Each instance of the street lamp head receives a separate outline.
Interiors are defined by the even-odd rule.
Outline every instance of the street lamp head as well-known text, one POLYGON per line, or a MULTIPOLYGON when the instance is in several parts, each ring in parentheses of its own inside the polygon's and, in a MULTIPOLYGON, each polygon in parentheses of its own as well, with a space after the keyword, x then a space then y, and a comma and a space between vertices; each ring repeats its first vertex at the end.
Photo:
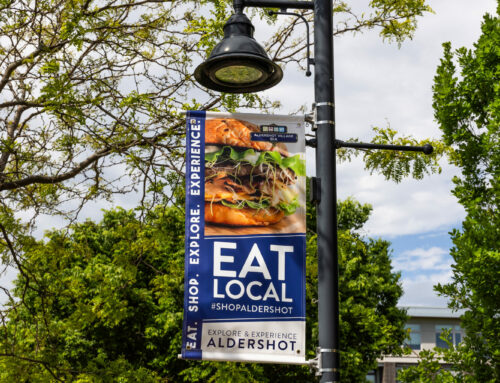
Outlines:
POLYGON ((230 93, 247 93, 261 91, 272 87, 281 81, 283 73, 280 67, 269 59, 265 50, 253 37, 254 28, 247 16, 238 12, 230 17, 224 27, 224 38, 213 50, 208 59, 197 67, 194 74, 197 81, 202 85, 213 90, 230 93))

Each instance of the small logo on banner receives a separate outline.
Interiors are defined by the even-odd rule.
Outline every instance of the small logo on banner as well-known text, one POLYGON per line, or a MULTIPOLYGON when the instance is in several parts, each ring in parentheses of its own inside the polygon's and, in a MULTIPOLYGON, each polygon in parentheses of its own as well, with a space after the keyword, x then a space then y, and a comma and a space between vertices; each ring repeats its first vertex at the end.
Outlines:
POLYGON ((279 125, 272 123, 274 124, 270 124, 260 125, 260 132, 251 132, 251 141, 270 142, 279 142, 296 143, 298 140, 298 135, 294 133, 288 133, 288 129, 286 125, 279 125))
POLYGON ((287 126, 283 125, 269 124, 271 125, 260 125, 260 130, 261 132, 278 133, 287 133, 287 126))

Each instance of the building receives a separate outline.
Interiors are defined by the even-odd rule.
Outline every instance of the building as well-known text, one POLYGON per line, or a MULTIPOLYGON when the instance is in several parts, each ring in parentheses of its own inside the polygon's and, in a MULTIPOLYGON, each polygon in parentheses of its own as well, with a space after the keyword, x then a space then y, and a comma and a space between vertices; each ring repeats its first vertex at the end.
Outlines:
MULTIPOLYGON (((371 372, 367 377, 368 381, 376 383, 397 383, 396 379, 397 371, 406 367, 417 364, 419 359, 418 355, 421 350, 428 349, 432 349, 437 346, 444 348, 448 346, 446 342, 441 339, 441 335, 444 330, 450 330, 450 339, 455 345, 461 342, 464 336, 463 331, 460 326, 460 317, 464 310, 454 311, 448 308, 434 307, 402 307, 406 309, 409 317, 406 328, 410 329, 410 339, 405 342, 412 350, 411 354, 400 356, 386 356, 379 360, 379 366, 376 371, 371 372)), ((445 363, 442 367, 446 368, 445 363)))

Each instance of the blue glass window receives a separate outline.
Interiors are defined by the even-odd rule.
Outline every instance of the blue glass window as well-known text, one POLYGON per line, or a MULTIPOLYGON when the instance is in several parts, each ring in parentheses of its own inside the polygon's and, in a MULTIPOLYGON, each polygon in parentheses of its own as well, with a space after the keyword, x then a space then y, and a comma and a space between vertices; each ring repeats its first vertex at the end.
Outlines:
POLYGON ((419 324, 407 324, 406 323, 405 328, 410 330, 409 335, 409 339, 406 340, 405 343, 408 346, 413 350, 420 350, 421 348, 421 328, 419 324))

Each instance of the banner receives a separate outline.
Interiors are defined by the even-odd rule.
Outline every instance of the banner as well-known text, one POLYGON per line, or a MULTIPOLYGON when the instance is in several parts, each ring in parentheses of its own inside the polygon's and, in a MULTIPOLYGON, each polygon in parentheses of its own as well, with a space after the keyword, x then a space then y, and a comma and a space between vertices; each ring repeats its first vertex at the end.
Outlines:
POLYGON ((186 155, 186 237, 184 317, 183 329, 182 358, 190 359, 305 364, 305 234, 306 226, 304 117, 290 116, 217 113, 190 110, 187 114, 186 155))

